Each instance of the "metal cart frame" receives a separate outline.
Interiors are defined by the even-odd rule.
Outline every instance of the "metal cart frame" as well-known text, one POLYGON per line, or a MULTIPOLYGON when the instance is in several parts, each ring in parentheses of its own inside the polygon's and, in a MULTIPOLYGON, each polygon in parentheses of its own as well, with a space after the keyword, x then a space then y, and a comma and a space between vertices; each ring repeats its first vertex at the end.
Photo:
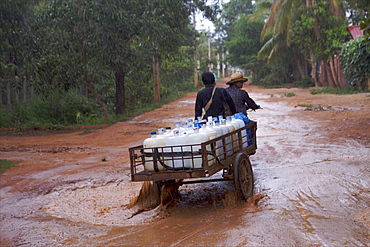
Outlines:
POLYGON ((138 181, 152 181, 158 184, 167 184, 176 181, 181 181, 181 184, 207 182, 223 180, 233 180, 235 188, 242 199, 247 199, 253 195, 254 185, 253 170, 248 156, 255 154, 257 147, 257 141, 256 137, 257 123, 250 120, 250 124, 229 133, 200 144, 145 148, 142 145, 129 148, 131 171, 131 179, 133 182, 138 181), (202 180, 198 178, 207 178, 222 170, 222 179, 206 179, 202 180), (152 170, 146 169, 150 163, 152 170), (183 181, 189 179, 192 181, 183 181))

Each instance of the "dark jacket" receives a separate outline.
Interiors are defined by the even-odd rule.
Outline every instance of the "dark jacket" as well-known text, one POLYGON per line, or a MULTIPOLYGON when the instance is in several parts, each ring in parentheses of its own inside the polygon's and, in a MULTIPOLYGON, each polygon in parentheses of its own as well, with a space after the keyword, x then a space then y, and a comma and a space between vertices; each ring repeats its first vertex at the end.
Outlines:
POLYGON ((234 85, 230 85, 230 87, 226 88, 226 90, 233 100, 237 112, 240 112, 246 115, 246 110, 248 109, 250 109, 254 110, 258 108, 258 106, 254 101, 254 100, 249 97, 248 93, 244 90, 240 89, 234 85))
MULTIPOLYGON (((235 106, 232 99, 229 94, 228 94, 224 88, 216 88, 216 89, 213 96, 212 103, 209 108, 208 111, 204 114, 203 119, 207 119, 209 117, 207 116, 217 117, 220 115, 225 115, 225 110, 223 106, 224 102, 228 104, 233 115, 234 113, 235 115, 236 111, 235 106)), ((210 99, 213 91, 214 85, 207 85, 206 87, 200 90, 197 94, 195 106, 195 120, 198 116, 202 116, 203 114, 202 110, 206 105, 210 99)))

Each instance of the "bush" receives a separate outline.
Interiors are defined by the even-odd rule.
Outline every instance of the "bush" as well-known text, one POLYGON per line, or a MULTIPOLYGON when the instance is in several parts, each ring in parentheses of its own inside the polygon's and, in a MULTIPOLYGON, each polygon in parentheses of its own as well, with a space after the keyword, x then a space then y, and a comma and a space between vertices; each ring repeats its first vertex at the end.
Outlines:
POLYGON ((313 78, 307 76, 305 77, 304 77, 299 80, 294 82, 294 84, 296 87, 305 88, 311 87, 315 85, 314 82, 313 78))
MULTIPOLYGON (((313 89, 311 90, 311 94, 338 94, 342 95, 347 94, 353 94, 362 93, 365 91, 356 90, 352 88, 323 88, 319 89, 313 89)), ((370 90, 367 90, 364 92, 368 91, 370 90)))
POLYGON ((359 37, 344 44, 342 48, 341 64, 343 68, 346 81, 349 85, 354 87, 357 89, 364 90, 368 88, 367 79, 370 78, 370 52, 369 43, 367 43, 365 37, 359 37))
POLYGON ((20 162, 16 161, 2 160, 0 158, 0 174, 4 173, 4 172, 12 167, 18 163, 20 162))
POLYGON ((39 98, 33 98, 28 104, 20 103, 16 105, 12 109, 0 108, 0 127, 13 127, 17 128, 28 127, 53 127, 53 128, 64 125, 94 124, 100 116, 99 110, 101 107, 95 103, 95 100, 91 100, 75 92, 69 92, 63 95, 56 93, 52 93, 43 100, 39 98))

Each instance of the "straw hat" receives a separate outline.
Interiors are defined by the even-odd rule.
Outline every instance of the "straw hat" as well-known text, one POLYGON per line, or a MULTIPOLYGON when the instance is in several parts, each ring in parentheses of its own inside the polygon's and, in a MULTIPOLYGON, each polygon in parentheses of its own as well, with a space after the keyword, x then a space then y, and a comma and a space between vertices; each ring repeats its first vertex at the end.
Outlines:
POLYGON ((244 82, 248 81, 248 78, 243 77, 243 74, 239 73, 234 73, 236 74, 232 74, 230 78, 231 80, 226 83, 228 85, 238 82, 244 82))

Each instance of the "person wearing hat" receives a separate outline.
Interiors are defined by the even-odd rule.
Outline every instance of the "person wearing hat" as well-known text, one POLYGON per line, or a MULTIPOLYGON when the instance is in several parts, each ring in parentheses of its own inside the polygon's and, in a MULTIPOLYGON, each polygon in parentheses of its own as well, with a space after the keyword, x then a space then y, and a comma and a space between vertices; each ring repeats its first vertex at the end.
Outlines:
POLYGON ((196 97, 195 108, 195 120, 199 116, 203 115, 203 119, 208 119, 209 116, 216 117, 220 115, 226 116, 225 111, 225 105, 228 105, 230 110, 232 114, 235 114, 236 112, 235 106, 233 101, 229 94, 226 91, 226 89, 216 87, 215 78, 213 72, 206 72, 202 74, 202 80, 205 87, 198 92, 196 97), (204 116, 203 113, 203 108, 204 110, 204 116))
POLYGON ((236 112, 240 112, 247 116, 247 114, 246 110, 250 109, 255 110, 259 108, 260 108, 260 106, 256 104, 254 100, 250 98, 248 94, 245 90, 241 89, 246 81, 248 81, 248 78, 243 77, 243 74, 239 73, 234 73, 236 74, 231 75, 231 80, 226 83, 230 87, 226 88, 226 90, 229 94, 233 100, 236 110, 236 112))

